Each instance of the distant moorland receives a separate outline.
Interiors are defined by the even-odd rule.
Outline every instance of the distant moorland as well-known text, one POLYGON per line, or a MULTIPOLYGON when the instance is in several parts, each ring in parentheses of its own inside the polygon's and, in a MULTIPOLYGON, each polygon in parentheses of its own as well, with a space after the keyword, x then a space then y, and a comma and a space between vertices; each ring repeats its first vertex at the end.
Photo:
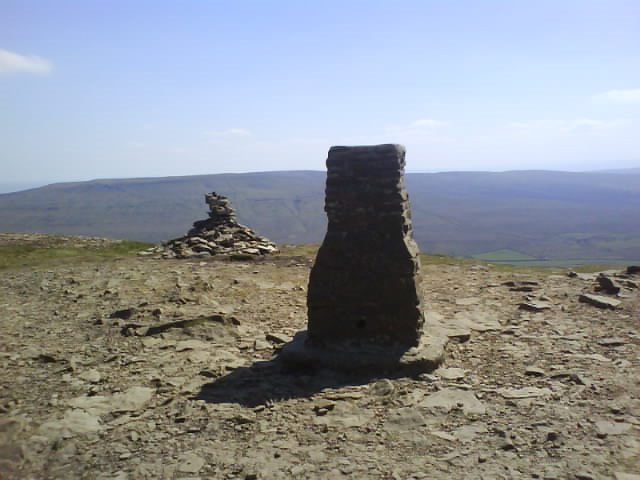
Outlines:
MULTIPOLYGON (((623 171, 580 173, 540 171, 423 173, 407 173, 406 182, 410 196, 415 236, 424 252, 477 257, 485 260, 530 263, 608 263, 640 260, 640 168, 623 171)), ((279 243, 297 244, 321 242, 326 226, 326 218, 323 209, 325 172, 311 171, 276 172, 104 180, 55 184, 14 193, 0 194, 0 232, 34 232, 97 236, 156 242, 180 236, 190 228, 192 222, 206 216, 205 193, 215 191, 230 197, 241 222, 279 243)))

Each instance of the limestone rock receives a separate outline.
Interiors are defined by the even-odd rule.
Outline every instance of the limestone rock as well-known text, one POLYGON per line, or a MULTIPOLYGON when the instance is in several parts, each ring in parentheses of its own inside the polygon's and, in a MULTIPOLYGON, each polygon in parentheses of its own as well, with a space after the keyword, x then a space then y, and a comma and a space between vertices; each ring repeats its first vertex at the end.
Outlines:
POLYGON ((614 474, 615 480, 640 480, 640 474, 635 474, 623 472, 615 472, 614 474))
POLYGON ((62 419, 58 420, 51 420, 42 424, 39 429, 39 433, 44 436, 51 439, 62 438, 67 438, 83 434, 96 432, 101 430, 102 426, 98 415, 77 409, 68 409, 62 419))
POLYGON ((525 375, 536 377, 541 377, 545 376, 545 372, 543 369, 533 366, 528 366, 525 371, 525 375))
POLYGON ((318 416, 314 418, 314 423, 320 425, 327 425, 328 427, 347 428, 351 428, 360 427, 372 421, 374 417, 374 412, 365 409, 349 402, 338 402, 333 409, 323 416, 318 416))
POLYGON ((619 300, 614 299, 599 295, 583 294, 579 296, 579 301, 583 303, 587 303, 602 309, 615 309, 619 307, 621 303, 619 300))
POLYGON ((459 380, 465 378, 465 370, 461 368, 441 368, 433 372, 437 375, 446 380, 459 380))
POLYGON ((598 286, 595 290, 609 294, 614 295, 619 293, 622 287, 617 283, 615 279, 612 278, 604 273, 600 273, 597 278, 598 286))
POLYGON ((617 435, 621 435, 629 431, 632 427, 631 423, 621 422, 599 421, 595 423, 595 425, 597 434, 600 436, 617 435))
POLYGON ((510 287, 510 291, 523 292, 531 292, 535 290, 539 285, 539 283, 535 281, 525 280, 521 280, 517 281, 508 281, 503 284, 510 287))
POLYGON ((473 414, 483 415, 486 410, 481 401, 477 399, 473 392, 454 388, 446 388, 431 394, 418 404, 422 407, 437 409, 442 409, 448 412, 455 408, 461 408, 464 414, 468 415, 473 414))
POLYGON ((386 396, 391 394, 394 392, 395 388, 393 384, 390 380, 386 379, 381 379, 373 384, 370 388, 370 392, 376 396, 386 396))
POLYGON ((199 472, 204 466, 206 462, 203 458, 199 456, 192 452, 188 452, 181 455, 178 460, 177 471, 183 473, 187 473, 194 474, 199 472))
POLYGON ((596 342, 600 345, 610 347, 616 347, 624 345, 626 342, 624 338, 618 337, 607 337, 601 339, 596 342))
POLYGON ((504 398, 511 399, 519 399, 539 397, 544 396, 548 396, 552 394, 551 390, 547 388, 529 387, 522 387, 520 388, 502 388, 498 390, 498 393, 502 395, 504 398))
POLYGON ((126 308, 117 310, 111 313, 110 318, 113 318, 127 320, 131 318, 137 311, 137 309, 133 307, 129 307, 131 308, 126 308))
POLYGON ((86 381, 90 383, 96 383, 100 382, 101 378, 101 376, 100 372, 95 369, 90 369, 88 370, 83 372, 78 375, 79 378, 86 381))
POLYGON ((541 312, 547 310, 551 308, 551 304, 546 302, 534 301, 527 302, 519 304, 519 309, 524 310, 535 312, 541 312))
POLYGON ((407 430, 418 429, 426 425, 426 421, 424 417, 417 409, 409 407, 405 407, 398 409, 391 412, 385 423, 384 428, 389 431, 403 431, 407 430))
POLYGON ((107 396, 98 395, 94 396, 84 396, 73 399, 69 402, 70 406, 80 409, 95 415, 102 415, 113 412, 128 412, 140 410, 149 402, 153 395, 154 389, 146 387, 134 386, 123 392, 107 396))

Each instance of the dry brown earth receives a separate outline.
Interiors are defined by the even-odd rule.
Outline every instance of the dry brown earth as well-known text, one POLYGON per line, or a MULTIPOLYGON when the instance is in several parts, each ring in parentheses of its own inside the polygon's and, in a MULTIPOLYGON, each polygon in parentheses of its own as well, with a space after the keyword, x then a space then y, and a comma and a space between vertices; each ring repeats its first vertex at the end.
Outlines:
MULTIPOLYGON (((281 343, 306 326, 306 282, 312 258, 284 253, 258 262, 171 260, 129 257, 6 269, 0 273, 0 479, 340 479, 517 479, 640 479, 640 295, 632 283, 624 283, 619 309, 602 309, 579 301, 580 294, 597 294, 595 276, 505 269, 455 262, 422 266, 422 286, 428 321, 427 330, 445 332, 451 337, 444 365, 435 373, 414 378, 361 378, 324 371, 286 372, 274 358, 281 343)), ((616 281, 640 283, 639 275, 616 281)))

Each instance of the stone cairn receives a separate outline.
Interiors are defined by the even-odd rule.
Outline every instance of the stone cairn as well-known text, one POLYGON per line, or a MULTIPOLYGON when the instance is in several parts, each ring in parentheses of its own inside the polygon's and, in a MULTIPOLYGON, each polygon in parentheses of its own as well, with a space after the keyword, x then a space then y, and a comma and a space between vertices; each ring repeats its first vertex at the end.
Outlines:
POLYGON ((167 258, 182 258, 205 257, 217 255, 244 256, 258 256, 277 252, 278 250, 275 244, 266 238, 259 236, 251 229, 238 223, 235 217, 235 211, 227 197, 212 192, 205 195, 205 200, 209 208, 209 218, 194 222, 193 227, 185 236, 166 242, 147 251, 151 254, 158 253, 167 258))
POLYGON ((427 339, 422 333, 424 319, 418 285, 419 251, 413 237, 408 197, 404 187, 405 148, 399 145, 387 144, 374 146, 332 147, 328 153, 325 208, 328 218, 328 229, 311 271, 308 289, 308 331, 299 333, 282 351, 283 359, 294 364, 313 364, 339 368, 366 367, 409 367, 418 371, 428 371, 441 362, 446 340, 427 339))

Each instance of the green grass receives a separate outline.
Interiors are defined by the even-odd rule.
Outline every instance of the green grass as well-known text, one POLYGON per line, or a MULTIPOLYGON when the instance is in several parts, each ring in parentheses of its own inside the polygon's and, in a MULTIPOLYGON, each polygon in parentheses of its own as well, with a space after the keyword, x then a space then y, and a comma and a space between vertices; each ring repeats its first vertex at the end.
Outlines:
POLYGON ((491 262, 492 261, 500 261, 504 262, 515 261, 535 261, 536 258, 518 251, 507 249, 502 249, 493 251, 480 254, 473 255, 473 257, 482 260, 491 262))
POLYGON ((320 246, 321 245, 315 244, 310 244, 292 245, 286 244, 288 245, 279 245, 278 247, 280 250, 280 255, 287 256, 302 256, 315 257, 320 246))
MULTIPOLYGON (((102 246, 82 245, 82 241, 76 242, 64 237, 49 236, 39 241, 0 244, 0 270, 24 267, 44 266, 65 263, 87 262, 134 256, 140 251, 152 246, 152 244, 135 241, 111 241, 102 246)), ((518 252, 507 250, 501 250, 494 252, 488 252, 495 255, 484 254, 480 256, 468 257, 420 253, 421 265, 459 265, 464 266, 485 265, 493 270, 508 271, 514 270, 525 271, 562 272, 576 264, 575 260, 566 262, 555 260, 551 261, 529 260, 526 255, 520 254, 518 259, 513 258, 518 252)), ((320 245, 316 244, 304 244, 302 245, 280 245, 280 256, 301 256, 314 258, 320 245)), ((605 261, 601 261, 590 265, 586 264, 572 269, 582 272, 593 272, 619 267, 605 261)))
POLYGON ((18 244, 0 245, 0 270, 22 267, 40 266, 68 262, 93 261, 97 260, 131 256, 142 250, 151 246, 151 244, 133 241, 119 241, 110 243, 103 247, 76 246, 36 244, 32 245, 24 244, 18 244))
MULTIPOLYGON (((502 271, 512 271, 516 270, 524 272, 529 271, 553 273, 561 273, 565 271, 564 265, 553 262, 536 261, 535 259, 531 261, 516 261, 512 263, 496 260, 494 264, 490 261, 472 257, 453 256, 444 254, 440 254, 420 253, 421 266, 436 265, 457 265, 461 266, 484 265, 493 270, 502 271)), ((314 244, 305 244, 303 245, 284 245, 280 246, 280 255, 285 256, 302 256, 314 258, 320 245, 314 244)), ((592 271, 605 270, 611 268, 611 265, 599 265, 595 266, 585 266, 575 270, 579 271, 592 271)))
POLYGON ((420 260, 422 265, 471 265, 482 264, 483 262, 477 260, 472 258, 453 256, 441 254, 432 254, 420 253, 420 260))

